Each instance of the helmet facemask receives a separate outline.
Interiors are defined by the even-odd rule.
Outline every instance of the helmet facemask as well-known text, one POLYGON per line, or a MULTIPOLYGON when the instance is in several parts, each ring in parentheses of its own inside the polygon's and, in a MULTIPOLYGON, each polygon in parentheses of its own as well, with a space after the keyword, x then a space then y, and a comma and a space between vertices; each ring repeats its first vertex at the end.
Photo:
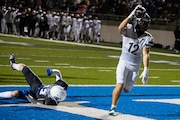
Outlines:
POLYGON ((150 23, 151 22, 150 17, 145 11, 144 9, 138 8, 135 13, 135 17, 133 21, 134 29, 135 33, 136 31, 138 35, 141 35, 147 30, 150 23))

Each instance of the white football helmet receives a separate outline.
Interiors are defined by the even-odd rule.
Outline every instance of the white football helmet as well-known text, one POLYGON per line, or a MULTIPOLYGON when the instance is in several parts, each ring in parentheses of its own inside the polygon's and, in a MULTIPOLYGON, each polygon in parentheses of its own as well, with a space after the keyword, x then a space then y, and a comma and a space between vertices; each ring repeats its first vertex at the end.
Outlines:
POLYGON ((64 101, 67 95, 65 90, 64 89, 64 88, 59 85, 55 85, 51 87, 53 88, 50 89, 50 97, 54 100, 60 102, 60 101, 64 101))

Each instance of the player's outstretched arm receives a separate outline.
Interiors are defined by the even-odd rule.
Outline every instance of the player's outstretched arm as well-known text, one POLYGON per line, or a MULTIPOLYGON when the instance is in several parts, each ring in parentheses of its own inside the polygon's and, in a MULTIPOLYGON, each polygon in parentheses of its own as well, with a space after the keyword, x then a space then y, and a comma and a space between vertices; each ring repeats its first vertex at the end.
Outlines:
POLYGON ((52 75, 50 74, 55 74, 56 78, 56 81, 61 80, 62 80, 62 76, 60 71, 57 69, 49 69, 49 67, 46 71, 48 76, 52 75))
POLYGON ((149 60, 149 48, 145 47, 143 49, 143 61, 144 69, 140 76, 141 79, 142 77, 142 83, 145 84, 147 83, 148 79, 148 74, 149 60))

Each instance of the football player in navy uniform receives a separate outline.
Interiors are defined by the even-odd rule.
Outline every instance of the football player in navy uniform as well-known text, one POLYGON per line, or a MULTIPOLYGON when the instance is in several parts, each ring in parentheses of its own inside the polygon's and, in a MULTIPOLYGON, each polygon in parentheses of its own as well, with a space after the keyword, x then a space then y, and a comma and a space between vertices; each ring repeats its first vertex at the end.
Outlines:
POLYGON ((40 79, 29 67, 24 64, 21 63, 19 64, 16 63, 14 54, 11 54, 9 60, 10 58, 10 64, 13 70, 22 71, 23 74, 27 82, 30 86, 30 90, 21 90, 23 91, 18 90, 1 92, 0 94, 0 98, 11 98, 13 97, 21 99, 26 99, 30 102, 35 104, 39 103, 47 105, 57 105, 60 101, 64 101, 67 95, 66 96, 66 91, 68 87, 68 85, 64 80, 63 82, 62 76, 59 70, 55 69, 47 69, 47 75, 50 76, 51 74, 55 74, 56 78, 56 82, 52 84, 48 85, 44 85, 40 79))
POLYGON ((138 74, 141 64, 143 61, 144 69, 140 77, 141 79, 142 77, 142 82, 143 84, 147 83, 148 79, 149 56, 150 47, 153 45, 153 39, 154 39, 151 34, 146 31, 147 30, 151 20, 150 17, 146 11, 146 9, 140 5, 138 5, 131 13, 131 14, 122 21, 118 27, 119 32, 122 34, 122 51, 116 71, 116 86, 113 91, 112 94, 112 102, 111 107, 109 113, 109 115, 115 116, 116 114, 116 106, 122 90, 124 90, 124 92, 128 92, 132 89, 133 85, 137 82, 138 74))

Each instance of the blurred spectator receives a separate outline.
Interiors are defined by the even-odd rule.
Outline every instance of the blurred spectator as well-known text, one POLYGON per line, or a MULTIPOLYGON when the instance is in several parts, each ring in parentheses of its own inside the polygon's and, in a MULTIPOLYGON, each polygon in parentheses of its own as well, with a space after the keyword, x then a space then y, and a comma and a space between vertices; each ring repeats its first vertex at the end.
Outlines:
POLYGON ((83 13, 84 14, 87 12, 88 8, 88 3, 84 0, 82 0, 82 1, 79 6, 78 11, 77 9, 76 13, 81 14, 83 13))
POLYGON ((109 10, 109 6, 106 0, 101 0, 101 2, 99 2, 98 9, 98 13, 105 14, 107 14, 109 10))
POLYGON ((77 2, 72 0, 73 1, 69 2, 69 11, 77 11, 78 8, 80 3, 77 2))
POLYGON ((13 6, 12 10, 13 14, 13 20, 12 25, 14 34, 17 35, 18 31, 17 33, 17 29, 16 25, 17 25, 15 21, 16 17, 18 14, 19 9, 15 9, 13 6))
POLYGON ((4 0, 6 5, 9 6, 11 6, 13 2, 12 1, 14 0, 4 0))
POLYGON ((2 8, 2 14, 3 16, 1 20, 1 32, 5 34, 7 33, 7 29, 5 16, 7 12, 6 7, 4 5, 2 8))
POLYGON ((174 32, 175 39, 175 43, 174 46, 175 50, 180 50, 180 27, 178 26, 177 26, 174 32))
POLYGON ((130 11, 127 3, 126 0, 118 0, 117 3, 117 4, 115 8, 115 14, 118 15, 122 15, 127 16, 130 11))
MULTIPOLYGON (((4 11, 0 10, 0 22, 3 18, 3 12, 4 11)), ((2 29, 1 24, 3 23, 0 23, 0 33, 2 33, 2 29)))
POLYGON ((53 0, 47 0, 46 3, 46 9, 48 10, 53 9, 54 5, 53 0))
POLYGON ((87 13, 93 13, 108 14, 123 15, 127 15, 135 6, 140 4, 144 6, 152 18, 156 18, 167 19, 173 20, 176 19, 179 8, 179 0, 131 0, 25 0, 3 0, 5 1, 0 1, 1 6, 5 5, 7 7, 12 6, 19 9, 20 13, 25 8, 23 7, 28 7, 32 9, 39 10, 55 10, 53 11, 59 10, 65 12, 69 11, 68 12, 87 13))
POLYGON ((35 5, 36 5, 34 1, 35 0, 28 0, 28 7, 32 9, 35 9, 35 5))
POLYGON ((35 9, 34 11, 33 9, 32 14, 31 13, 29 17, 28 30, 28 36, 34 36, 35 32, 36 23, 38 22, 38 19, 36 15, 37 15, 35 9))
POLYGON ((87 7, 89 7, 88 10, 89 13, 98 13, 98 8, 99 0, 93 0, 89 3, 91 4, 87 7))
POLYGON ((36 2, 36 8, 37 10, 42 9, 42 0, 35 0, 36 2))
POLYGON ((156 2, 152 1, 146 1, 144 6, 146 9, 148 13, 151 17, 151 18, 155 18, 157 13, 156 7, 154 3, 156 2))
POLYGON ((165 6, 165 0, 156 0, 155 5, 157 8, 157 17, 160 18, 164 18, 161 16, 163 16, 166 4, 165 6))
POLYGON ((5 15, 5 18, 8 31, 8 34, 12 34, 13 33, 13 29, 12 31, 13 28, 12 26, 13 20, 13 14, 11 6, 10 8, 9 6, 5 15))
POLYGON ((47 31, 49 31, 49 26, 45 20, 44 17, 41 17, 38 25, 39 29, 38 37, 45 38, 46 36, 47 31))
MULTIPOLYGON (((34 29, 36 30, 35 35, 38 36, 40 24, 38 27, 37 23, 41 22, 41 28, 45 27, 50 26, 50 19, 52 15, 51 13, 56 12, 59 20, 58 21, 53 29, 46 28, 46 30, 40 32, 40 37, 44 37, 46 32, 49 37, 54 36, 59 39, 65 38, 67 40, 70 33, 67 31, 65 35, 63 29, 69 28, 63 24, 62 14, 67 13, 74 14, 78 13, 80 18, 77 19, 80 20, 76 22, 81 25, 79 26, 87 26, 79 28, 80 35, 76 36, 76 38, 82 38, 77 36, 82 36, 82 31, 84 32, 84 36, 83 40, 87 42, 89 41, 89 33, 84 31, 89 31, 92 29, 92 25, 90 25, 91 21, 89 17, 91 15, 96 15, 101 18, 108 18, 101 15, 108 14, 108 16, 115 14, 115 15, 126 16, 135 6, 140 4, 144 6, 151 17, 152 18, 161 18, 159 19, 153 19, 161 22, 158 23, 166 22, 167 23, 174 20, 178 18, 179 4, 179 0, 122 0, 0 0, 1 9, 0 13, 1 27, 0 32, 5 33, 12 33, 14 30, 14 34, 19 35, 25 35, 34 36, 34 29), (13 15, 13 20, 10 19, 11 13, 7 8, 13 8, 14 10, 12 11, 13 15), (36 14, 32 13, 35 9, 36 14), (52 32, 55 33, 55 35, 51 35, 52 32), (59 30, 54 29, 55 27, 59 30), (40 20, 40 18, 45 20, 40 20), (57 30, 58 32, 58 37, 57 34, 57 30), (13 30, 12 27, 10 27, 13 26, 13 30)), ((93 37, 95 34, 93 30, 93 37)), ((65 21, 70 21, 69 17, 68 20, 65 21)), ((71 24, 70 22, 67 24, 71 24)), ((54 22, 53 25, 54 27, 54 22)))
POLYGON ((69 11, 69 5, 67 0, 62 0, 61 2, 60 0, 59 7, 60 10, 65 12, 69 11))
POLYGON ((21 14, 17 16, 17 19, 19 19, 19 23, 20 35, 24 35, 23 36, 27 34, 25 34, 27 31, 27 13, 26 15, 27 12, 25 8, 21 14))
POLYGON ((1 7, 5 5, 5 1, 4 0, 0 0, 0 5, 1 7))

